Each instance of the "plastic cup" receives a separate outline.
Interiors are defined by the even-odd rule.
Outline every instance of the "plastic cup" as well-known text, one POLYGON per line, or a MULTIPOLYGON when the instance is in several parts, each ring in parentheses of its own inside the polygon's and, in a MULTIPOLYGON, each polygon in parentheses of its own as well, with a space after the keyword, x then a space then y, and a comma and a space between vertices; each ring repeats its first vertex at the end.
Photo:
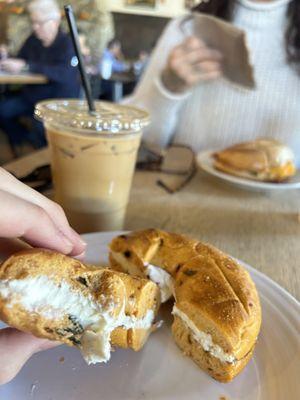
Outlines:
POLYGON ((123 229, 124 219, 134 172, 138 148, 140 144, 143 127, 149 123, 149 114, 136 108, 101 102, 96 102, 96 111, 93 116, 88 113, 86 102, 78 100, 49 100, 37 104, 35 112, 36 117, 44 122, 51 155, 51 165, 55 195, 54 199, 63 207, 71 225, 80 233, 119 230, 123 229))

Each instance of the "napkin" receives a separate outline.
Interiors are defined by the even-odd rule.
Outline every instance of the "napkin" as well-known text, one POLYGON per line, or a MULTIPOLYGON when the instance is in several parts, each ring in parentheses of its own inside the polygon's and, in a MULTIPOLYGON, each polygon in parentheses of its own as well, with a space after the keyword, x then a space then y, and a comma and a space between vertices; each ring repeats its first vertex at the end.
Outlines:
POLYGON ((232 24, 210 15, 198 13, 194 13, 184 21, 183 24, 191 20, 192 22, 192 34, 200 38, 205 42, 207 46, 220 51, 223 55, 223 71, 225 78, 234 83, 250 89, 256 89, 256 84, 254 74, 254 68, 250 60, 250 53, 247 45, 246 32, 238 28, 232 24))

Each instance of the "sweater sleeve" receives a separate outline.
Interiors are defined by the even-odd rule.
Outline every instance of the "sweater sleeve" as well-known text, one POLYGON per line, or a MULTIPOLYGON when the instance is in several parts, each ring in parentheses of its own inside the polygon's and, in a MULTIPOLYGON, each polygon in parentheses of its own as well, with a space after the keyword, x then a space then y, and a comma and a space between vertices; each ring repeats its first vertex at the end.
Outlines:
POLYGON ((65 37, 61 42, 59 46, 55 52, 55 57, 50 61, 46 63, 34 62, 29 61, 28 63, 30 72, 35 73, 46 75, 50 82, 63 83, 69 81, 70 71, 74 68, 71 64, 74 53, 71 41, 69 37, 65 37))
POLYGON ((182 94, 177 95, 168 91, 164 86, 160 79, 161 73, 165 66, 168 57, 172 49, 183 41, 185 37, 180 28, 181 18, 171 21, 163 33, 157 45, 152 54, 151 59, 145 72, 141 80, 132 96, 124 99, 124 103, 134 105, 145 109, 150 113, 151 123, 149 127, 145 129, 144 137, 144 141, 153 144, 163 147, 167 146, 170 142, 175 131, 178 119, 178 115, 182 106, 190 93, 182 94))

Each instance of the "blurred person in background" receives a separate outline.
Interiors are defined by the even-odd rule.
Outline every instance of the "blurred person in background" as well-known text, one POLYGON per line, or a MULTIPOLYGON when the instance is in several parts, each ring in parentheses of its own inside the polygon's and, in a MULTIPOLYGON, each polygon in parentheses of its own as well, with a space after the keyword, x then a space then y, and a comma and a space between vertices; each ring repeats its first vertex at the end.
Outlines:
POLYGON ((213 15, 232 23, 246 32, 251 59, 255 69, 257 90, 249 90, 231 84, 223 78, 222 67, 222 54, 206 45, 201 39, 193 34, 192 26, 187 34, 182 28, 187 17, 178 18, 170 22, 155 48, 148 66, 134 94, 125 102, 145 108, 150 112, 152 123, 145 131, 144 141, 163 148, 172 142, 190 145, 196 151, 222 148, 236 143, 263 137, 272 137, 284 142, 293 149, 300 164, 300 4, 300 0, 210 0, 197 5, 193 11, 213 15))
POLYGON ((120 41, 116 39, 112 39, 108 44, 102 55, 99 66, 100 74, 102 78, 101 85, 101 89, 100 98, 106 100, 113 100, 113 84, 110 80, 113 74, 118 73, 122 73, 129 72, 131 67, 130 63, 129 63, 124 60, 124 56, 122 52, 122 47, 120 41))
POLYGON ((148 64, 149 60, 150 57, 148 52, 144 50, 142 50, 139 54, 139 56, 137 60, 133 62, 133 70, 135 75, 137 76, 141 76, 148 64))
POLYGON ((110 73, 110 77, 114 73, 119 73, 128 71, 130 68, 130 64, 124 61, 124 56, 122 52, 122 47, 120 41, 116 39, 112 39, 108 44, 106 49, 105 49, 101 58, 100 65, 100 70, 104 79, 107 79, 107 77, 110 73))
POLYGON ((0 62, 0 69, 12 73, 20 73, 25 71, 45 75, 49 82, 41 85, 25 85, 20 94, 8 96, 0 102, 0 127, 7 135, 16 157, 24 141, 29 141, 36 149, 47 145, 42 124, 33 119, 34 106, 39 101, 50 98, 79 97, 80 86, 77 69, 77 60, 74 55, 72 42, 69 36, 60 29, 61 17, 60 9, 54 0, 34 0, 27 5, 29 13, 33 31, 20 50, 16 58, 6 58, 0 62), (31 118, 30 130, 22 125, 19 119, 25 116, 31 118))

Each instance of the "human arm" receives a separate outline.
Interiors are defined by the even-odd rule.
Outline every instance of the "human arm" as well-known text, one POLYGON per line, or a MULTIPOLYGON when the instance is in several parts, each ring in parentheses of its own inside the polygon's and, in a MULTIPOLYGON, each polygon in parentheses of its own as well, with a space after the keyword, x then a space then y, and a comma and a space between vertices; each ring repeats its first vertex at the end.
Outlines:
MULTIPOLYGON (((8 239, 20 238, 27 243, 31 245, 55 250, 65 254, 81 256, 84 254, 85 244, 79 236, 69 225, 62 209, 55 203, 20 182, 2 168, 0 168, 0 246, 1 252, 8 252, 9 246, 8 239)), ((35 353, 57 345, 56 343, 41 339, 36 338, 31 335, 18 331, 12 328, 0 329, 0 353, 1 357, 0 372, 0 384, 3 384, 11 380, 18 372, 27 360, 35 353)), ((16 243, 11 245, 16 248, 16 243)))
POLYGON ((25 42, 16 57, 8 57, 8 53, 6 49, 5 53, 6 55, 5 57, 1 57, 0 64, 0 69, 4 70, 4 71, 17 74, 23 72, 27 67, 26 58, 26 54, 28 46, 28 41, 30 44, 30 36, 25 42))
MULTIPOLYGON (((145 130, 144 141, 163 147, 167 146, 170 142, 175 131, 180 117, 180 113, 183 106, 192 92, 193 87, 206 78, 214 78, 221 74, 217 71, 216 76, 207 76, 205 70, 216 65, 207 64, 207 56, 211 56, 211 54, 202 54, 202 58, 204 63, 204 70, 199 75, 193 76, 194 83, 184 88, 180 79, 180 85, 176 84, 179 79, 174 79, 174 71, 172 70, 170 74, 165 71, 169 71, 170 61, 173 67, 174 59, 174 52, 179 54, 179 63, 178 60, 178 54, 175 54, 175 69, 179 66, 180 70, 185 76, 189 69, 185 63, 191 59, 185 57, 184 52, 180 49, 186 47, 186 41, 191 39, 184 33, 181 28, 182 19, 178 19, 171 22, 164 32, 152 54, 150 61, 143 76, 132 97, 125 99, 124 103, 133 104, 146 109, 150 112, 151 120, 151 125, 145 130), (195 78, 201 78, 198 82, 195 78)), ((187 54, 194 51, 188 49, 187 54)), ((221 57, 218 54, 216 58, 221 57)))
POLYGON ((177 124, 178 114, 188 95, 174 95, 165 89, 160 78, 161 73, 166 63, 168 55, 172 48, 180 43, 183 39, 183 35, 179 28, 179 24, 180 20, 173 20, 167 27, 163 33, 151 55, 149 62, 132 96, 124 99, 124 103, 140 107, 148 111, 151 116, 151 125, 145 129, 143 140, 160 147, 165 147, 171 139, 177 124))
POLYGON ((26 61, 22 59, 14 58, 8 58, 0 62, 0 69, 4 70, 4 71, 17 74, 25 70, 26 68, 26 61))

